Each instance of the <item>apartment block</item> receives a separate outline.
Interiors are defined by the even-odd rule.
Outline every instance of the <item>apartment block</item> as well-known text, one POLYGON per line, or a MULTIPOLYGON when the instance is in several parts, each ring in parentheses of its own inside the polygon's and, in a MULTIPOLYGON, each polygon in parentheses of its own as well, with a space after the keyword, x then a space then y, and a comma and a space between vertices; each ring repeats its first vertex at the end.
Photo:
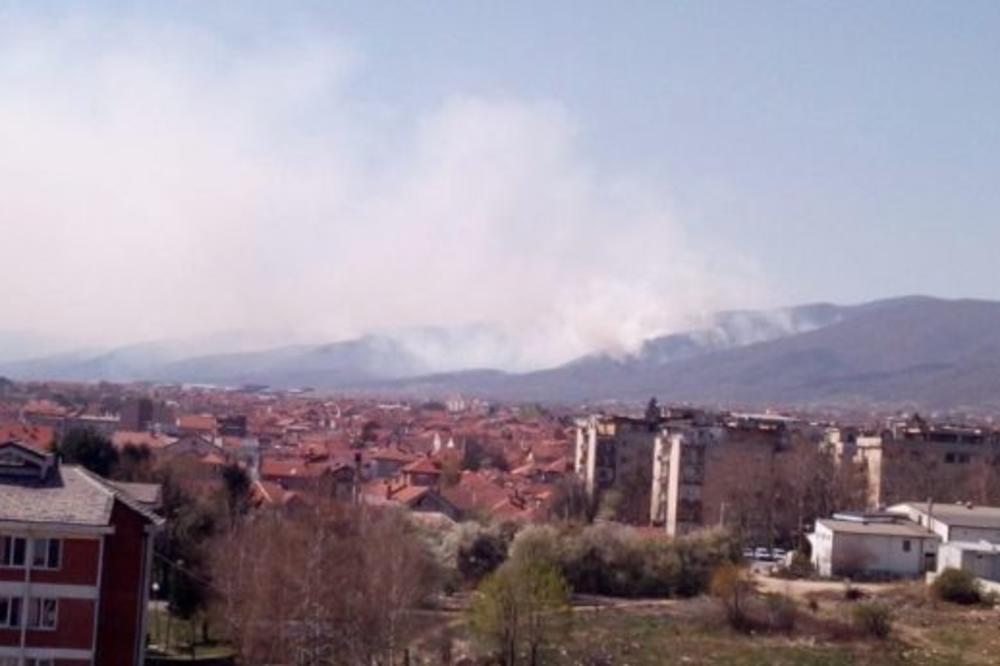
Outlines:
POLYGON ((137 666, 143 664, 146 615, 155 532, 162 526, 162 519, 131 493, 145 490, 138 484, 120 487, 77 466, 62 464, 52 455, 15 442, 0 443, 0 666, 77 666, 92 665, 137 666))

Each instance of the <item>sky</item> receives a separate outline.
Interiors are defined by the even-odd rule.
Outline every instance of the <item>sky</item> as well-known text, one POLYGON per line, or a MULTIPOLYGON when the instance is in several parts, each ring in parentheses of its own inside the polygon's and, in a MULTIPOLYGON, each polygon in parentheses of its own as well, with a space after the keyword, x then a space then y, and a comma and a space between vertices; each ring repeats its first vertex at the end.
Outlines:
POLYGON ((257 344, 338 340, 372 331, 490 324, 516 349, 497 352, 498 362, 518 368, 553 364, 596 349, 629 350, 651 335, 700 325, 711 311, 825 301, 849 303, 905 294, 1000 298, 993 258, 1000 244, 1000 4, 993 2, 449 2, 0 2, 0 231, 8 280, 1 331, 20 331, 20 344, 98 346, 162 339, 197 339, 227 331, 251 332, 257 344))

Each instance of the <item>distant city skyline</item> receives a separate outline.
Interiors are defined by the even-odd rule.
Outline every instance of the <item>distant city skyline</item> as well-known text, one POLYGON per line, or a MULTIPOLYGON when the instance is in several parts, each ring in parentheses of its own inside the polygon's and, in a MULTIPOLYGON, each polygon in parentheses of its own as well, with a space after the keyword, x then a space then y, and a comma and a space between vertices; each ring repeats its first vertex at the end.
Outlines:
POLYGON ((711 311, 820 302, 852 303, 905 294, 1000 299, 992 258, 999 244, 1000 82, 995 44, 1000 8, 996 3, 881 2, 860 4, 744 3, 458 3, 119 3, 0 3, 0 220, 9 280, 3 329, 69 339, 82 346, 194 337, 227 330, 288 331, 288 340, 335 340, 386 328, 498 321, 541 364, 601 348, 630 348, 649 335, 693 326, 711 311))

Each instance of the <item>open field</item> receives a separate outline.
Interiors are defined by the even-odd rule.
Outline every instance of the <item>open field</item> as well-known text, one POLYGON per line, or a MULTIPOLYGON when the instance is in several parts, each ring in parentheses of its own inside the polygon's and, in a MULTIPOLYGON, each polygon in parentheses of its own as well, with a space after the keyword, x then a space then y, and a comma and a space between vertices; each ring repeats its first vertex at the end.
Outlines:
MULTIPOLYGON (((769 580, 764 587, 768 592, 786 594, 795 600, 798 615, 794 629, 787 632, 756 631, 744 634, 727 627, 717 602, 711 598, 637 602, 588 598, 575 606, 570 630, 555 646, 545 652, 542 663, 563 666, 657 666, 665 664, 725 664, 735 666, 884 666, 906 665, 927 666, 1000 664, 1000 611, 979 606, 966 608, 933 601, 920 583, 865 585, 862 602, 879 600, 893 608, 893 629, 889 638, 882 640, 861 635, 851 627, 851 609, 858 601, 845 601, 842 583, 789 582, 769 580)), ((460 615, 451 614, 448 624, 460 647, 455 653, 462 654, 469 646, 469 637, 460 615)), ((420 650, 424 663, 441 663, 440 656, 420 650)), ((423 643, 429 649, 434 640, 423 643)))

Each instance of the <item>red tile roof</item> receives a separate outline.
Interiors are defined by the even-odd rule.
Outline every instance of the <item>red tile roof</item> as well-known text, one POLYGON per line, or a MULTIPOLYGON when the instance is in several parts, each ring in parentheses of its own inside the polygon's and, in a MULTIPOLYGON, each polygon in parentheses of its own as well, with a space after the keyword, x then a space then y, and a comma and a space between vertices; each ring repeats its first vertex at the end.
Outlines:
POLYGON ((28 444, 39 449, 48 449, 55 439, 55 429, 48 426, 37 426, 18 423, 5 423, 0 425, 0 442, 16 441, 28 444))

